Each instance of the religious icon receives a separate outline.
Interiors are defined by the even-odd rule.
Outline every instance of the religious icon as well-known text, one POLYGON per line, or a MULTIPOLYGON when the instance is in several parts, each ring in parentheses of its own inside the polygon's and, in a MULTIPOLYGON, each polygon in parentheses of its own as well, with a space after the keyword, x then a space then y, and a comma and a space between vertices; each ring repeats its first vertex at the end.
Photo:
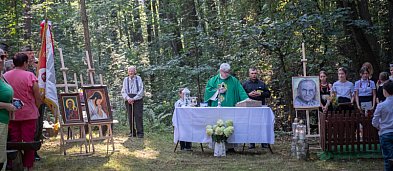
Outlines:
POLYGON ((86 110, 89 122, 105 122, 112 121, 112 115, 107 88, 106 86, 91 86, 89 87, 83 87, 84 97, 86 106, 86 110))
POLYGON ((59 101, 61 114, 62 114, 63 123, 67 124, 68 123, 82 123, 84 122, 83 119, 82 111, 80 103, 80 98, 78 93, 61 93, 60 96, 59 101))
POLYGON ((293 99, 294 108, 318 108, 320 105, 320 95, 319 82, 319 78, 316 76, 307 76, 305 77, 292 77, 292 81, 293 99))

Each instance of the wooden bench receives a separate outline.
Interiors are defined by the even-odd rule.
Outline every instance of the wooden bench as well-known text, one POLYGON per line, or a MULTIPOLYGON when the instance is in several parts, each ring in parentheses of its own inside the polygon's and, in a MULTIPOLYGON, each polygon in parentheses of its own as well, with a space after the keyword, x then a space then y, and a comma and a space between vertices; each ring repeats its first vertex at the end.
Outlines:
POLYGON ((375 151, 380 150, 378 146, 379 142, 378 130, 372 126, 371 119, 372 121, 372 112, 367 116, 363 113, 355 109, 350 109, 346 108, 345 110, 328 111, 327 113, 321 113, 319 119, 321 126, 320 135, 320 139, 321 147, 323 151, 335 152, 341 153, 346 152, 364 152, 375 151))

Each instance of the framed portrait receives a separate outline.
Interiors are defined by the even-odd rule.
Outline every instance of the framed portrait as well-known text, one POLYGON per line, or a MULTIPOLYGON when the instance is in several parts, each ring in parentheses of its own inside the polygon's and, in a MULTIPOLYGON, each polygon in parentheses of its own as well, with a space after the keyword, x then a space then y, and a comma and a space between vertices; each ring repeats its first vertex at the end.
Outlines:
POLYGON ((107 88, 108 87, 99 85, 100 86, 86 86, 82 87, 85 103, 86 111, 89 123, 107 122, 111 122, 113 120, 111 108, 108 93, 107 88))
POLYGON ((71 123, 84 123, 79 93, 60 93, 59 98, 60 110, 64 124, 71 123))
POLYGON ((304 77, 292 77, 292 84, 293 100, 294 108, 316 108, 320 107, 320 100, 319 77, 317 76, 308 76, 304 77))

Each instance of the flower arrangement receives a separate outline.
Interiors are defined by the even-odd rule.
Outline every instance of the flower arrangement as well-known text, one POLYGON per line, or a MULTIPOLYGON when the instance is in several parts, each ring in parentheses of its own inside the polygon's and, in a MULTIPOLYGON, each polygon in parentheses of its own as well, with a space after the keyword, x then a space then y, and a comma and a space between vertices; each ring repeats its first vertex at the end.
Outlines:
POLYGON ((216 124, 217 125, 210 126, 212 125, 207 125, 206 128, 206 134, 209 136, 211 136, 213 141, 219 143, 226 142, 230 135, 232 135, 234 131, 233 122, 232 120, 228 120, 224 122, 223 120, 219 119, 216 124))
POLYGON ((332 104, 333 109, 335 109, 339 106, 337 97, 335 93, 334 92, 332 96, 329 96, 328 101, 329 99, 331 106, 332 104))

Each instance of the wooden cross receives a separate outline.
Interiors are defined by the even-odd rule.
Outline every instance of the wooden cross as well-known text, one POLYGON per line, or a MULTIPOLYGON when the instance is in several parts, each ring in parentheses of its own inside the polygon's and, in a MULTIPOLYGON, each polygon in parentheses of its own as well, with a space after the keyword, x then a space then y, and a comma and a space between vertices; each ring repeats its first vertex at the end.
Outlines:
POLYGON ((306 70, 307 58, 306 60, 305 49, 305 45, 303 41, 302 46, 302 55, 303 59, 302 57, 301 61, 303 64, 303 76, 307 76, 306 70))

